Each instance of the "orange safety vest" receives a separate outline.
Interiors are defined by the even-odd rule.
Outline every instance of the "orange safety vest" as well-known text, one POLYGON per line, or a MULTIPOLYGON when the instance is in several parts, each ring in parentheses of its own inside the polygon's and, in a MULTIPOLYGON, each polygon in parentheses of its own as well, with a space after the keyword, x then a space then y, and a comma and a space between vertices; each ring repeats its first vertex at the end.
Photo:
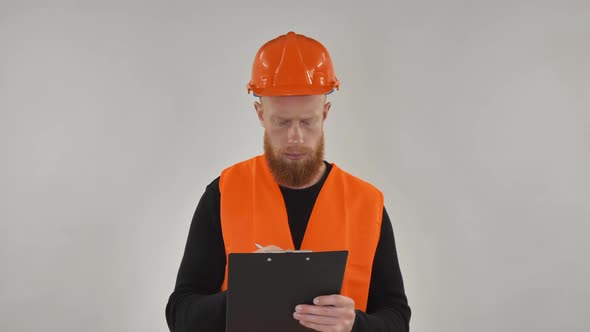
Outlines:
MULTIPOLYGON (((352 298, 355 302, 355 308, 365 312, 370 284, 373 260, 380 235, 383 207, 383 194, 372 185, 348 174, 332 163, 332 168, 319 194, 311 214, 300 250, 316 251, 349 250, 341 294, 352 298)), ((226 257, 230 253, 256 251, 255 243, 266 245, 276 245, 284 249, 295 249, 291 236, 286 208, 282 194, 268 167, 264 155, 260 155, 227 168, 222 172, 219 183, 221 196, 220 208, 222 232, 225 245, 226 257)), ((227 289, 227 265, 222 290, 227 289)))

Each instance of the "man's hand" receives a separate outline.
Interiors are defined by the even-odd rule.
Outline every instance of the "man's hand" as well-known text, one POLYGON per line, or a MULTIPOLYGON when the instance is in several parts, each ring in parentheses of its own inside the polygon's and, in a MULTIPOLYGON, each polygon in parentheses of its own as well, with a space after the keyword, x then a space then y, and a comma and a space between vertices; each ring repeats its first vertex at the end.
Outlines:
POLYGON ((340 295, 328 295, 326 296, 320 296, 314 299, 314 305, 298 305, 293 316, 304 326, 318 331, 327 332, 351 332, 356 317, 355 312, 354 300, 348 297, 340 295))
POLYGON ((282 251, 284 250, 279 247, 274 245, 271 245, 263 247, 255 251, 255 253, 263 253, 271 251, 282 251))

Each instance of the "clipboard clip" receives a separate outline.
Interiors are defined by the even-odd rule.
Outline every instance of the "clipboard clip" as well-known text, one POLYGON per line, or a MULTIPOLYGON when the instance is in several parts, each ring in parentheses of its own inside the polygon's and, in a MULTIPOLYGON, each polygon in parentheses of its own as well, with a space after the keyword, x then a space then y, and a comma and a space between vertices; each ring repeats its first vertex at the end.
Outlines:
MULTIPOLYGON (((311 250, 294 250, 289 249, 285 250, 271 250, 264 252, 267 253, 310 253, 313 251, 311 250)), ((263 247, 263 246, 257 243, 255 243, 255 246, 260 249, 264 248, 263 247)))
POLYGON ((273 250, 267 251, 264 253, 312 253, 312 250, 293 250, 287 249, 289 250, 273 250))

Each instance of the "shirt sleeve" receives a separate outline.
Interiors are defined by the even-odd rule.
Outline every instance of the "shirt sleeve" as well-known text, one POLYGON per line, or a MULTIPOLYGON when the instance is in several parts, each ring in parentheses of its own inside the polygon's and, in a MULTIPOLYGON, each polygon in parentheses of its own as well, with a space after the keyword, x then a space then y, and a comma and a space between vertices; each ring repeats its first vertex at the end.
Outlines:
POLYGON ((207 187, 198 204, 191 223, 182 261, 178 273, 175 288, 168 301, 165 312, 168 328, 173 332, 197 332, 201 331, 214 332, 225 332, 226 291, 221 291, 221 286, 224 278, 226 261, 225 249, 220 222, 220 202, 219 177, 207 187))
POLYGON ((390 219, 384 207, 381 228, 380 238, 377 246, 372 269, 371 279, 366 312, 357 310, 355 321, 352 332, 408 332, 411 313, 408 303, 398 259, 393 230, 390 219))

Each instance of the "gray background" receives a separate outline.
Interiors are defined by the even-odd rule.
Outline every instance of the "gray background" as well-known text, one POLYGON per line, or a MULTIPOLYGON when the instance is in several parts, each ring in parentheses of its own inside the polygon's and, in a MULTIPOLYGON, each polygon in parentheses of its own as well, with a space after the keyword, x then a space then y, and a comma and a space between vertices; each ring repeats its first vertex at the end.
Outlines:
POLYGON ((590 1, 391 1, 358 3, 349 1, 290 1, 282 3, 252 0, 212 5, 193 1, 0 1, 0 331, 165 331, 164 306, 173 288, 192 214, 205 187, 223 168, 262 151, 262 133, 245 88, 255 52, 263 42, 291 30, 314 37, 324 43, 331 52, 343 88, 329 98, 334 103, 326 126, 327 159, 382 188, 393 224, 412 314, 412 331, 587 331, 590 288, 587 233, 590 215, 590 1))

